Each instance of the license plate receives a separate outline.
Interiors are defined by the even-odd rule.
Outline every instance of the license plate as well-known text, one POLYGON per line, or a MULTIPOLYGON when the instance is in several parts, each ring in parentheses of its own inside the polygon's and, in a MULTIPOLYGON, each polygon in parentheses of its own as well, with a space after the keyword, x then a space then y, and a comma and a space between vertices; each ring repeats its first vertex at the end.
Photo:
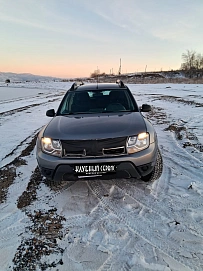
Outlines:
POLYGON ((97 164, 93 165, 75 165, 74 168, 74 172, 78 175, 98 175, 103 174, 116 172, 116 165, 110 164, 97 164))

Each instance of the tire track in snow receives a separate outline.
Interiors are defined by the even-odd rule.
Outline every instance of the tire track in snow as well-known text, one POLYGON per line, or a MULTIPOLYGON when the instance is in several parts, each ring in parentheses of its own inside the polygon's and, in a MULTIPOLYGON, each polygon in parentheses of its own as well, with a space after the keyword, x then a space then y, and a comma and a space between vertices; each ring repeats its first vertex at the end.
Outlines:
MULTIPOLYGON (((19 106, 19 102, 24 103, 25 105, 24 107, 29 106, 33 106, 31 105, 35 103, 33 102, 37 102, 43 99, 49 99, 54 97, 55 98, 59 98, 59 97, 64 95, 64 93, 50 94, 44 93, 46 94, 40 95, 30 96, 26 97, 13 99, 4 101, 0 101, 1 108, 0 116, 4 114, 6 114, 10 112, 10 111, 17 110, 23 108, 23 107, 17 107, 19 106), (9 104, 10 107, 10 104, 13 108, 9 110, 3 111, 5 109, 1 109, 7 107, 9 106, 4 107, 5 104, 9 104), (14 104, 18 103, 17 104, 17 105, 14 104)), ((44 104, 40 102, 39 104, 44 104)))
MULTIPOLYGON (((168 226, 161 220, 159 216, 153 214, 153 220, 148 218, 144 218, 142 214, 136 221, 134 216, 124 211, 116 202, 112 197, 108 198, 103 196, 107 192, 102 186, 101 182, 89 182, 88 184, 93 193, 94 193, 108 209, 118 217, 120 221, 126 225, 129 229, 139 236, 148 243, 159 250, 164 254, 176 261, 180 264, 186 268, 192 268, 192 270, 197 270, 197 260, 193 258, 187 259, 189 258, 184 257, 186 248, 194 250, 194 246, 192 249, 190 244, 186 245, 184 243, 184 247, 171 240, 170 236, 163 236, 164 232, 160 233, 156 230, 156 225, 158 225, 158 228, 163 230, 168 226), (153 235, 151 231, 151 230, 153 230, 153 235)), ((149 213, 146 215, 150 217, 149 213)))
POLYGON ((63 240, 64 246, 63 246, 67 252, 67 254, 69 254, 68 252, 71 252, 71 259, 75 262, 78 256, 78 251, 76 247, 79 245, 81 248, 81 244, 88 249, 95 245, 94 240, 92 243, 92 235, 94 235, 94 233, 98 231, 99 226, 101 226, 102 221, 108 219, 109 213, 109 211, 104 211, 103 205, 100 202, 99 205, 95 208, 91 214, 83 215, 77 215, 70 217, 66 217, 66 221, 63 224, 63 228, 65 233, 66 233, 63 240))
POLYGON ((32 150, 34 146, 34 140, 21 153, 19 157, 9 164, 4 172, 8 175, 4 177, 3 183, 5 183, 1 200, 6 200, 6 204, 3 204, 4 208, 3 207, 0 223, 1 227, 0 228, 0 249, 5 250, 3 249, 10 246, 14 246, 18 243, 19 237, 24 231, 27 220, 27 215, 19 210, 16 206, 16 202, 18 197, 22 190, 26 188, 26 184, 29 177, 28 176, 32 173, 33 165, 33 155, 32 150), (18 158, 20 157, 24 159, 26 155, 27 157, 23 164, 19 161, 22 161, 18 158), (12 172, 12 176, 9 172, 10 169, 12 172))
MULTIPOLYGON (((180 154, 167 152, 167 155, 164 155, 165 159, 165 163, 167 167, 172 169, 174 174, 176 174, 179 178, 184 179, 186 184, 184 188, 188 190, 188 184, 196 183, 202 186, 203 172, 199 169, 203 167, 203 165, 201 161, 199 161, 195 156, 193 160, 189 159, 187 159, 187 152, 183 150, 180 154), (183 160, 185 160, 184 165, 179 162, 183 160)), ((189 195, 187 198, 187 202, 183 202, 185 203, 183 205, 181 201, 176 202, 180 205, 176 207, 180 207, 180 206, 184 209, 188 209, 192 208, 195 209, 203 206, 203 200, 201 196, 199 195, 187 192, 189 195)), ((160 197, 161 196, 165 197, 165 194, 160 193, 160 197)))
MULTIPOLYGON (((144 249, 142 248, 144 247, 138 246, 138 242, 140 238, 141 237, 135 236, 130 232, 128 233, 129 237, 127 242, 117 253, 113 252, 109 257, 98 270, 99 271, 117 270, 128 271, 133 270, 146 271, 146 268, 141 265, 141 261, 137 260, 135 261, 131 261, 135 254, 140 256, 140 251, 144 249)), ((144 251, 146 250, 145 248, 144 251)))
MULTIPOLYGON (((37 191, 39 188, 39 183, 36 183, 36 180, 34 180, 35 184, 33 183, 32 185, 32 175, 31 177, 30 181, 28 184, 29 187, 35 187, 36 191, 34 192, 35 196, 33 200, 28 204, 25 206, 21 204, 20 205, 23 207, 30 207, 32 204, 32 208, 37 209, 41 209, 43 204, 47 204, 51 207, 55 207, 55 200, 57 203, 57 198, 61 195, 73 185, 75 184, 75 181, 67 182, 62 182, 58 184, 60 185, 54 186, 50 186, 45 183, 45 179, 43 182, 42 180, 42 185, 46 185, 47 187, 47 192, 43 193, 43 195, 39 197, 38 198, 37 191)), ((64 228, 75 227, 82 227, 91 226, 91 227, 95 224, 99 223, 102 219, 108 215, 108 212, 101 207, 99 202, 88 215, 74 215, 73 217, 69 217, 64 224, 64 228)), ((24 201, 24 197, 27 193, 31 193, 29 192, 33 191, 27 188, 25 194, 25 190, 23 193, 18 199, 18 205, 19 205, 19 201, 23 202, 24 201)), ((33 176, 35 176, 34 172, 33 176)), ((38 172, 37 175, 38 177, 38 172)))
MULTIPOLYGON (((107 217, 109 213, 108 211, 103 209, 100 202, 93 209, 89 214, 77 215, 72 216, 68 217, 64 223, 64 229, 74 228, 77 227, 79 228, 92 227, 100 223, 103 219, 107 217)), ((55 193, 50 191, 46 194, 51 196, 47 199, 45 195, 41 197, 36 200, 36 204, 34 201, 31 206, 35 209, 41 209, 42 205, 44 205, 44 203, 51 204, 48 206, 52 207, 55 206, 54 199, 61 194, 64 190, 55 195, 55 193)))
POLYGON ((168 153, 166 159, 166 163, 168 166, 168 167, 176 169, 174 170, 179 173, 181 168, 182 172, 180 173, 184 173, 184 175, 192 179, 193 181, 194 175, 197 179, 198 177, 201 182, 203 175, 198 169, 203 168, 203 163, 200 161, 199 165, 197 165, 198 161, 195 161, 192 163, 191 159, 189 159, 190 163, 186 164, 180 164, 180 161, 184 159, 186 161, 187 161, 187 157, 183 155, 179 154, 173 154, 168 153))
POLYGON ((0 220, 0 249, 4 248, 10 245, 12 245, 13 241, 13 237, 14 238, 20 234, 24 228, 23 221, 28 217, 23 213, 19 212, 15 212, 5 217, 0 220), (17 224, 13 224, 17 222, 17 224))
POLYGON ((17 237, 18 235, 22 233, 22 231, 24 228, 23 226, 19 225, 14 225, 16 226, 11 226, 4 230, 0 232, 0 249, 10 246, 13 244, 13 239, 17 237))
POLYGON ((39 103, 37 104, 33 104, 22 107, 21 107, 7 111, 3 112, 0 113, 0 117, 3 117, 10 116, 17 113, 17 112, 21 112, 30 108, 38 106, 42 104, 43 103, 39 103))
MULTIPOLYGON (((188 100, 184 99, 181 97, 166 95, 160 94, 162 95, 153 94, 153 97, 152 102, 158 100, 160 100, 173 103, 176 102, 174 103, 179 103, 191 106, 199 107, 203 107, 203 103, 200 103, 193 100, 188 100)), ((152 96, 151 94, 147 94, 147 95, 151 95, 152 96)))
POLYGON ((9 188, 13 183, 16 177, 20 175, 17 171, 18 168, 23 165, 27 165, 27 163, 23 158, 30 155, 33 150, 34 149, 36 140, 37 134, 35 134, 31 141, 26 148, 21 151, 20 155, 19 155, 11 162, 7 164, 4 167, 0 168, 0 193, 0 203, 1 203, 6 200, 8 190, 9 188))
POLYGON ((55 98, 55 99, 50 100, 46 102, 38 103, 29 105, 22 107, 21 107, 7 111, 3 112, 0 113, 0 117, 12 116, 12 115, 17 113, 20 112, 24 111, 28 109, 42 105, 45 105, 51 102, 53 102, 59 100, 59 98, 55 98))
POLYGON ((12 163, 13 162, 9 160, 13 160, 11 159, 15 158, 19 157, 19 153, 21 153, 20 155, 22 156, 23 151, 25 151, 32 143, 33 138, 35 141, 37 136, 37 135, 40 130, 41 130, 43 126, 36 130, 30 135, 22 141, 9 153, 0 161, 1 163, 1 168, 7 166, 7 165, 12 163), (26 145, 28 146, 25 146, 26 145))
MULTIPOLYGON (((123 252, 130 242, 132 240, 129 240, 125 246, 120 250, 118 251, 120 252, 115 253, 111 253, 111 255, 109 257, 98 270, 99 271, 106 271, 111 270, 113 265, 114 265, 115 261, 116 263, 120 257, 123 253, 123 252)), ((126 263, 123 263, 123 266, 125 267, 119 270, 125 270, 127 269, 123 269, 126 267, 126 263)), ((129 268, 128 270, 130 270, 129 268)))
POLYGON ((141 189, 137 188, 130 183, 126 180, 121 183, 117 179, 113 182, 120 191, 123 196, 127 195, 131 197, 135 201, 139 204, 162 217, 171 220, 169 224, 174 225, 178 225, 183 228, 186 233, 189 229, 188 235, 195 235, 194 239, 198 234, 200 238, 203 238, 203 228, 196 221, 192 220, 190 216, 188 216, 188 212, 185 208, 185 204, 180 202, 175 201, 170 201, 170 196, 169 198, 166 194, 164 199, 160 198, 160 200, 158 200, 150 195, 151 194, 146 195, 141 189), (187 227, 187 229, 184 228, 187 227))
POLYGON ((38 198, 34 201, 32 203, 32 207, 36 209, 41 209, 42 205, 45 203, 50 204, 50 207, 54 205, 54 201, 56 197, 60 196, 63 192, 67 190, 73 185, 74 185, 75 181, 66 182, 62 182, 55 186, 50 186, 50 185, 46 183, 46 178, 42 177, 42 181, 41 184, 46 186, 46 192, 38 198))
POLYGON ((13 221, 21 221, 26 218, 26 215, 23 213, 15 212, 8 215, 7 215, 0 219, 0 231, 4 231, 5 230, 9 227, 13 225, 13 221))
POLYGON ((165 162, 163 158, 163 165, 164 163, 163 172, 160 178, 151 184, 152 188, 152 194, 157 198, 160 196, 158 195, 168 194, 169 185, 172 173, 171 168, 165 165, 165 162))
POLYGON ((126 180, 122 182, 122 183, 117 180, 113 182, 120 191, 121 194, 130 196, 133 200, 140 204, 144 207, 154 212, 160 216, 170 220, 170 224, 177 224, 181 226, 182 227, 187 227, 190 233, 191 231, 195 234, 198 234, 202 239, 203 235, 203 229, 196 221, 192 220, 190 216, 188 216, 188 212, 186 211, 185 204, 179 201, 180 202, 174 201, 170 201, 170 197, 166 194, 164 199, 162 198, 159 199, 155 198, 149 194, 147 195, 140 189, 134 186, 133 187, 131 183, 126 180))
MULTIPOLYGON (((178 121, 170 123, 168 127, 163 130, 166 131, 170 131, 173 140, 183 151, 183 148, 187 156, 196 160, 201 163, 200 157, 202 159, 203 145, 196 134, 193 132, 194 128, 192 128, 190 123, 190 127, 185 126, 186 121, 178 120, 178 121)), ((199 115, 199 121, 201 124, 201 119, 199 115)), ((197 130, 198 125, 195 125, 195 126, 197 130)))

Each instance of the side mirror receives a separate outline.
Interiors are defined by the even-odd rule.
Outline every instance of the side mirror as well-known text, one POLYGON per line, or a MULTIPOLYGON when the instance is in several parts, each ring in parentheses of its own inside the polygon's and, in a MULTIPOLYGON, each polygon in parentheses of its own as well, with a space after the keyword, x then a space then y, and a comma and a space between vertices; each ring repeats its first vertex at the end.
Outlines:
POLYGON ((55 110, 53 109, 51 109, 46 112, 46 116, 50 117, 54 117, 55 115, 55 110))
POLYGON ((151 111, 151 106, 147 104, 143 104, 141 108, 141 112, 147 112, 151 111))

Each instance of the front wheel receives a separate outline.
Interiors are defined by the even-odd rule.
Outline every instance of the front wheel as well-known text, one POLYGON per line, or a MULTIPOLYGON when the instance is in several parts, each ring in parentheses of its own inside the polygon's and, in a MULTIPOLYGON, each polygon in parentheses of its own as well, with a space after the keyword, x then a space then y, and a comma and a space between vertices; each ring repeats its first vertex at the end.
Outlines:
POLYGON ((145 182, 154 181, 160 178, 161 175, 163 170, 163 161, 161 153, 159 149, 158 150, 158 151, 155 165, 153 171, 149 174, 140 178, 145 182))

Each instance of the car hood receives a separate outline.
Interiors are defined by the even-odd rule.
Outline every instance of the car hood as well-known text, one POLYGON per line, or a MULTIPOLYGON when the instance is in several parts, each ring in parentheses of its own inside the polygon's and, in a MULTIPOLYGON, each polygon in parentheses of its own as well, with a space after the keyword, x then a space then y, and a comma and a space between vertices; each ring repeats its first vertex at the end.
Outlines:
POLYGON ((53 118, 47 126, 44 132, 44 136, 54 138, 52 139, 71 140, 78 140, 99 139, 119 137, 134 135, 136 135, 142 132, 146 132, 146 127, 144 119, 140 112, 127 112, 119 114, 106 114, 108 113, 98 115, 94 114, 88 115, 57 116, 53 118))

